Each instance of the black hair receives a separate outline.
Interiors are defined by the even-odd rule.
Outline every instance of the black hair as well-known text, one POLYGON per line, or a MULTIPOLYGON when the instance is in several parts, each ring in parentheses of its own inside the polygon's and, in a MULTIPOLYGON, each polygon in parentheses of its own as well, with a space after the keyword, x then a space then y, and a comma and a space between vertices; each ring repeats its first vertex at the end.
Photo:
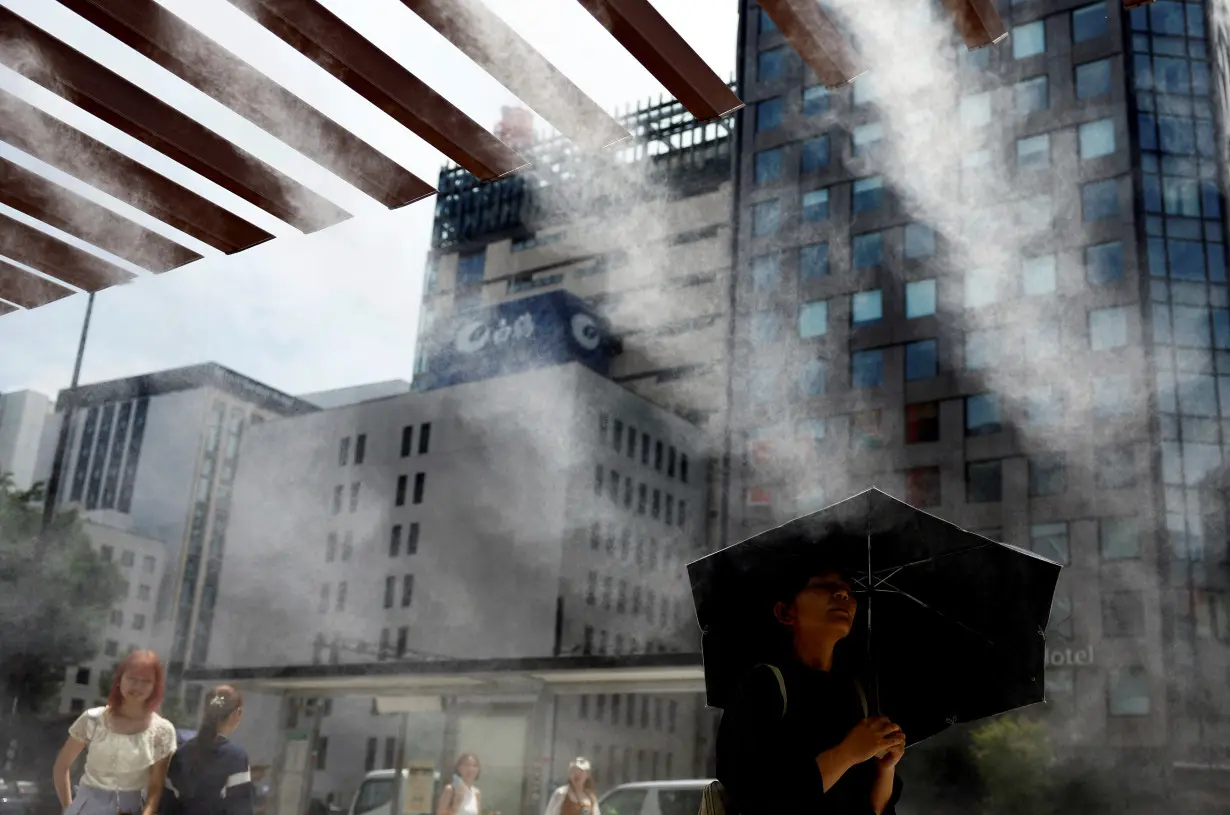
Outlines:
POLYGON ((242 696, 237 689, 229 685, 217 685, 205 695, 201 725, 194 740, 194 753, 191 757, 195 765, 199 766, 205 762, 212 753, 219 736, 219 728, 224 721, 243 706, 242 696))
MULTIPOLYGON (((768 595, 767 622, 769 626, 772 653, 781 661, 796 660, 792 630, 776 618, 776 607, 779 602, 789 606, 808 585, 813 578, 826 573, 836 574, 853 588, 852 573, 850 569, 821 560, 796 561, 791 568, 782 570, 777 576, 768 595)), ((834 672, 846 672, 854 670, 847 637, 838 643, 834 653, 834 672)))

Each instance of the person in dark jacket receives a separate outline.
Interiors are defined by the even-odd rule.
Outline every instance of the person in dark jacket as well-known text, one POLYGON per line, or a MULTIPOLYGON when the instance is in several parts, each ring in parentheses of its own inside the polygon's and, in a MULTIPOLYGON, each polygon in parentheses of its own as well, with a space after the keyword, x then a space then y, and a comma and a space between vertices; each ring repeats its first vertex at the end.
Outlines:
POLYGON ((836 571, 823 571, 784 585, 770 612, 781 642, 779 661, 749 670, 733 703, 726 708, 720 722, 717 746, 717 777, 740 815, 785 815, 792 812, 813 815, 892 815, 902 789, 894 769, 905 751, 905 737, 900 728, 884 717, 866 718, 855 673, 848 664, 833 664, 837 643, 850 633, 857 607, 848 581, 836 571))
POLYGON ((159 815, 253 815, 254 794, 248 757, 244 749, 227 738, 238 726, 243 714, 243 703, 239 690, 227 685, 218 685, 205 695, 201 726, 196 735, 177 751, 168 771, 165 794, 162 798, 159 815))

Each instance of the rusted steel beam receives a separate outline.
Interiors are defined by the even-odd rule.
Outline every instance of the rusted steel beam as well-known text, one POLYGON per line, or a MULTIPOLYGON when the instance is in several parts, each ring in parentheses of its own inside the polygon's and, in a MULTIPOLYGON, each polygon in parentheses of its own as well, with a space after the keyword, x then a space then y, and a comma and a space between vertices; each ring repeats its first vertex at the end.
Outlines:
POLYGON ((20 166, 0 158, 0 202, 146 269, 155 272, 163 272, 199 259, 199 254, 139 225, 20 166))
POLYGON ((134 275, 96 256, 61 241, 39 230, 4 215, 0 215, 0 254, 82 290, 94 292, 131 280, 134 275))
POLYGON ((815 0, 759 0, 759 5, 781 31, 784 36, 825 87, 832 89, 847 85, 867 70, 835 23, 815 0))
POLYGON ((272 235, 251 223, 18 98, 0 89, 0 139, 34 157, 227 254, 234 254, 270 240, 272 235))
POLYGON ((501 18, 479 0, 400 0, 403 4, 449 41, 572 142, 587 149, 600 149, 629 138, 631 134, 535 49, 501 18))
POLYGON ((1006 25, 994 5, 993 0, 944 0, 944 6, 952 16, 958 32, 969 50, 974 50, 1000 42, 1008 36, 1006 25))
POLYGON ((305 232, 313 232, 347 219, 351 215, 316 193, 285 176, 207 128, 0 5, 0 41, 9 41, 0 51, 0 62, 140 141, 262 209, 305 232), (19 46, 24 42, 34 53, 19 46))
POLYGON ((431 196, 435 189, 202 33, 154 0, 58 0, 58 2, 139 53, 223 104, 391 209, 431 196))
POLYGON ((315 0, 228 0, 235 6, 393 118, 481 180, 493 180, 528 166, 525 160, 315 0))
POLYGON ((18 310, 16 307, 0 301, 0 317, 18 310))
POLYGON ((29 310, 75 294, 72 290, 30 273, 16 266, 0 260, 0 298, 29 310))
POLYGON ((705 121, 723 116, 743 107, 743 103, 647 0, 578 0, 615 38, 639 62, 698 120, 705 121))

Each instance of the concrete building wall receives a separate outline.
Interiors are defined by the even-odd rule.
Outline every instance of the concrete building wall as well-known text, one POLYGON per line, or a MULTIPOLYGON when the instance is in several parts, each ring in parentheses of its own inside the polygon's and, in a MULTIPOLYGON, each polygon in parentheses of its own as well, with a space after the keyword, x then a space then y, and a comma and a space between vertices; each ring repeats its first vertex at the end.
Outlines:
POLYGON ((13 486, 19 490, 29 489, 36 481, 38 460, 44 429, 51 414, 51 403, 48 396, 29 390, 0 395, 0 474, 11 474, 13 486))

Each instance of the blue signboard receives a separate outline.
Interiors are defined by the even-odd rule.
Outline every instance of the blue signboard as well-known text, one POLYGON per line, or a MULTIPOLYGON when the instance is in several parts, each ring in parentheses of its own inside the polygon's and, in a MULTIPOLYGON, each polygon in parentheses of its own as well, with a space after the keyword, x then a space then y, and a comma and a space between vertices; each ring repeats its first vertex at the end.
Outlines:
POLYGON ((619 348, 604 320, 576 296, 564 291, 554 291, 458 315, 441 327, 431 340, 426 374, 420 379, 422 389, 432 389, 481 380, 576 361, 605 376, 609 376, 611 360, 619 348))

